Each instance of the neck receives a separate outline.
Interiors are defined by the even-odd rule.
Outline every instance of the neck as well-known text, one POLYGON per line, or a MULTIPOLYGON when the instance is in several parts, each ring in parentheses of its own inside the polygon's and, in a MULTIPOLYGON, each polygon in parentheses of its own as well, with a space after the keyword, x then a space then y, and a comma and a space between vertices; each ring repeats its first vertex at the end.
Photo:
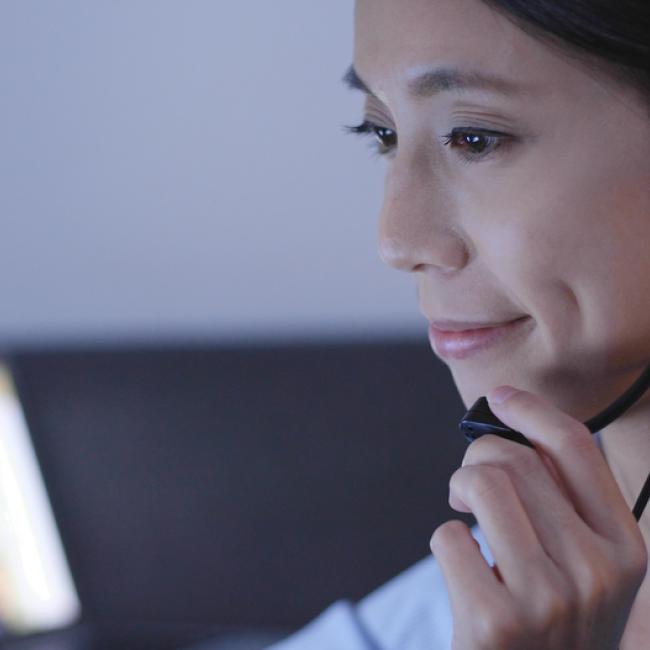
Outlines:
MULTIPOLYGON (((623 414, 600 432, 603 453, 615 479, 630 509, 633 508, 650 471, 650 389, 623 414)), ((650 632, 648 613, 650 609, 650 575, 647 574, 635 599, 620 647, 623 650, 641 648, 646 641, 650 632)), ((650 552, 650 502, 639 519, 639 525, 647 548, 650 552)), ((628 383, 624 390, 632 383, 628 383)))
MULTIPOLYGON (((616 420, 601 431, 602 451, 628 505, 632 510, 650 471, 650 389, 638 401, 616 420)), ((650 550, 650 503, 641 517, 639 523, 647 545, 650 550)))

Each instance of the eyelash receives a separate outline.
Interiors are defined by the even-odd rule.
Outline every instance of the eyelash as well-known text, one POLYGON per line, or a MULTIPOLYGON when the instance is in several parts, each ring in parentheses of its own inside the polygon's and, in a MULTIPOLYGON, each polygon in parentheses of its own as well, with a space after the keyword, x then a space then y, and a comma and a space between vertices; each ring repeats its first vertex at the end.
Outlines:
MULTIPOLYGON (((487 153, 471 154, 459 152, 462 161, 470 163, 482 161, 500 149, 509 145, 514 138, 510 135, 485 129, 469 127, 459 127, 451 130, 451 132, 441 137, 445 146, 449 146, 453 149, 462 148, 462 146, 453 144, 458 137, 477 136, 492 141, 493 145, 487 153)), ((377 124, 365 119, 359 126, 345 126, 344 128, 347 133, 358 135, 365 137, 369 136, 375 139, 372 145, 375 155, 380 157, 389 155, 394 149, 397 144, 397 135, 394 130, 377 124), (395 144, 387 145, 381 140, 380 131, 388 131, 395 134, 395 144)))

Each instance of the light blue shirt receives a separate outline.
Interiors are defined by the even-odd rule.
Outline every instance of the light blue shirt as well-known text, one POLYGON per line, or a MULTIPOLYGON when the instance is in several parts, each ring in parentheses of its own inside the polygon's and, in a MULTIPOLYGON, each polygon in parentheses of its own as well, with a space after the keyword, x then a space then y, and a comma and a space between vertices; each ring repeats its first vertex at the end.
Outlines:
MULTIPOLYGON (((368 595, 357 604, 342 600, 335 602, 306 626, 286 639, 271 646, 266 650, 450 650, 452 641, 453 620, 445 582, 440 567, 432 555, 424 558, 368 595)), ((495 562, 479 527, 475 525, 471 529, 472 536, 478 541, 482 555, 491 566, 495 562)), ((598 445, 602 448, 599 431, 594 436, 598 445)))
MULTIPOLYGON (((267 650, 450 650, 452 635, 452 617, 445 584, 441 570, 433 556, 427 556, 368 595, 355 605, 347 601, 337 601, 306 626, 287 639, 272 646, 267 650)), ((472 536, 479 542, 483 556, 491 565, 493 561, 478 525, 471 528, 472 536)))

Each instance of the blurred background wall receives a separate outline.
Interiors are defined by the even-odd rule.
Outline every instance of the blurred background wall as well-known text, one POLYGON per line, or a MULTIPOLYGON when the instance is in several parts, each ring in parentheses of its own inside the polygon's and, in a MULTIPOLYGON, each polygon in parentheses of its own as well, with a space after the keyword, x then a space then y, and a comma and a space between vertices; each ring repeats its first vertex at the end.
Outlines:
POLYGON ((381 199, 384 162, 374 158, 366 144, 342 133, 341 125, 361 122, 362 97, 344 88, 340 80, 353 56, 353 2, 225 2, 221 0, 1 0, 0 5, 0 323, 0 344, 67 340, 151 340, 204 338, 314 336, 370 337, 392 335, 426 340, 426 323, 418 310, 414 278, 383 266, 376 252, 376 225, 381 199))
MULTIPOLYGON (((371 153, 370 143, 344 134, 342 125, 361 123, 363 98, 340 83, 353 55, 353 2, 182 0, 0 0, 0 356, 7 359, 26 417, 22 440, 30 437, 59 531, 81 602, 82 622, 107 624, 120 640, 100 646, 127 648, 123 635, 142 635, 143 648, 171 647, 171 624, 186 636, 185 624, 297 628, 338 598, 359 598, 426 555, 434 526, 449 517, 448 478, 466 446, 456 427, 463 410, 447 369, 431 352, 413 277, 384 266, 377 253, 377 219, 382 200, 384 163, 371 153), (316 339, 303 346, 283 345, 290 339, 316 339), (220 344, 245 339, 240 347, 220 344)), ((16 448, 0 420, 0 450, 16 448)), ((31 531, 44 556, 53 542, 31 531)), ((5 402, 17 413, 18 401, 5 389, 5 402)), ((27 487, 38 479, 15 472, 27 487)))

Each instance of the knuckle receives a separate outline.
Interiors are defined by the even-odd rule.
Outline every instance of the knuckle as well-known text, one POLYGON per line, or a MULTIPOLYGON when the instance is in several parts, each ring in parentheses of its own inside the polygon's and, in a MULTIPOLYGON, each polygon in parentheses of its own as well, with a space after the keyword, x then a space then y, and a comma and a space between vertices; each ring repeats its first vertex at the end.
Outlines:
POLYGON ((466 492, 472 500, 480 499, 493 492, 506 490, 511 484, 510 478, 505 470, 499 467, 488 465, 481 465, 464 468, 468 470, 465 474, 466 485, 465 486, 466 492))
POLYGON ((636 544, 636 550, 630 553, 628 557, 629 559, 629 576, 638 580, 639 584, 642 582, 646 575, 648 567, 648 552, 644 543, 636 544))
POLYGON ((648 552, 642 537, 639 534, 639 539, 635 539, 631 542, 622 551, 619 547, 614 554, 613 562, 619 569, 620 579, 624 587, 638 588, 641 584, 646 576, 648 565, 648 552))
POLYGON ((530 416, 534 416, 540 407, 540 401, 544 404, 544 400, 540 395, 536 395, 527 391, 520 391, 508 399, 508 403, 516 405, 517 412, 526 420, 530 416))
POLYGON ((581 596, 581 600, 586 606, 587 610, 595 611, 608 597, 614 590, 617 580, 616 572, 612 570, 602 558, 595 558, 593 562, 581 563, 577 568, 577 583, 581 596))
POLYGON ((566 449, 570 449, 581 454, 585 454, 593 452, 596 448, 596 444, 589 429, 582 423, 576 420, 571 419, 563 426, 560 435, 560 441, 559 446, 561 451, 566 449))

